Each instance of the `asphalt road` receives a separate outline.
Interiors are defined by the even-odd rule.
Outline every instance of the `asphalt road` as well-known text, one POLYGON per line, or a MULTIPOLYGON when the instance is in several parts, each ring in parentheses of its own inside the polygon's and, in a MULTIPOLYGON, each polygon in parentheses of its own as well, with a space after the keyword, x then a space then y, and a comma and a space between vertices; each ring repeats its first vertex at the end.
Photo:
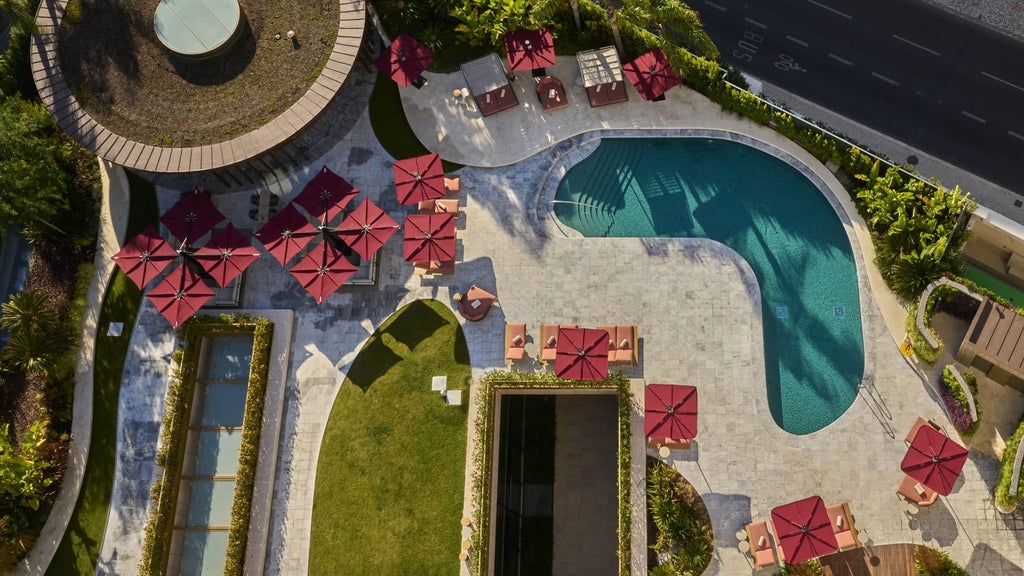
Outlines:
POLYGON ((699 11, 707 31, 721 51, 724 59, 741 70, 1024 196, 1024 44, 917 0, 696 0, 690 5, 699 11))

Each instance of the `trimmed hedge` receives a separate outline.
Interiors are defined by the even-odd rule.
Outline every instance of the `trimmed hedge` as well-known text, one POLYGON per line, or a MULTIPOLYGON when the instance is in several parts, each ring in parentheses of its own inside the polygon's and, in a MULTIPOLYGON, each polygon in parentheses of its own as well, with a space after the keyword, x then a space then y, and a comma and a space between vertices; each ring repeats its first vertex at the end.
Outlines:
POLYGON ((582 389, 614 389, 618 391, 619 442, 618 453, 618 542, 619 576, 629 576, 631 558, 630 439, 630 413, 632 401, 628 378, 620 373, 611 374, 603 381, 562 380, 552 373, 528 373, 514 370, 491 372, 478 381, 479 411, 474 422, 477 445, 473 458, 472 482, 474 531, 472 536, 473 564, 477 573, 485 573, 489 551, 489 532, 493 452, 493 442, 495 410, 495 394, 497 390, 582 389))
POLYGON ((982 410, 978 398, 978 390, 976 377, 971 371, 965 371, 961 374, 972 394, 978 420, 971 421, 969 405, 968 400, 962 388, 950 370, 949 366, 945 366, 940 379, 940 396, 945 404, 950 417, 956 429, 965 437, 972 436, 978 429, 982 414, 982 410))
POLYGON ((907 333, 910 337, 915 354, 926 363, 933 364, 938 360, 944 346, 941 339, 931 326, 931 322, 937 304, 940 299, 951 298, 960 292, 956 288, 948 285, 943 285, 935 288, 930 295, 926 303, 926 311, 924 317, 925 326, 931 331, 931 335, 939 344, 939 348, 932 348, 931 346, 918 329, 916 321, 919 302, 911 303, 905 326, 907 333))
POLYGON ((1013 467, 1019 445, 1024 437, 1024 418, 1022 418, 1016 430, 1007 441, 1001 462, 1001 467, 999 481, 995 490, 995 500, 997 507, 1001 510, 1012 510, 1016 508, 1020 499, 1024 481, 1018 482, 1018 490, 1016 494, 1009 494, 1012 479, 1013 467))
POLYGON ((179 333, 179 347, 174 354, 175 371, 168 389, 160 444, 156 460, 163 472, 150 490, 154 503, 145 528, 145 539, 139 565, 139 576, 164 576, 166 571, 178 497, 179 481, 187 439, 202 339, 206 337, 235 334, 253 334, 254 340, 243 421, 243 427, 224 574, 228 576, 241 576, 243 572, 262 422, 262 417, 274 324, 267 318, 225 314, 217 316, 196 316, 185 323, 179 333))

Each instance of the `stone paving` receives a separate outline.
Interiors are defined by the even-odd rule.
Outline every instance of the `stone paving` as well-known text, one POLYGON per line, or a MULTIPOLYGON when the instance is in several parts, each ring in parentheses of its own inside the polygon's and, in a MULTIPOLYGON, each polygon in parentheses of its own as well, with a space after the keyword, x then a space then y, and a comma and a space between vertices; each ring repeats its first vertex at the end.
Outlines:
MULTIPOLYGON (((565 236, 549 217, 548 201, 560 174, 596 144, 596 134, 555 133, 538 148, 529 131, 526 106, 479 122, 524 126, 496 145, 481 140, 477 158, 469 144, 478 122, 444 124, 448 138, 436 145, 454 160, 497 167, 463 169, 456 275, 437 278, 417 277, 403 261, 398 237, 383 247, 377 286, 344 288, 319 307, 271 257, 260 260, 247 277, 245 308, 292 309, 296 314, 271 517, 266 574, 305 575, 317 456, 326 419, 346 369, 375 327, 400 306, 419 297, 451 302, 450 295, 475 283, 497 294, 501 304, 482 322, 464 324, 475 376, 502 366, 504 321, 526 322, 532 339, 519 369, 534 370, 541 321, 584 325, 635 324, 640 328, 640 365, 625 371, 631 378, 698 385, 701 396, 700 434, 692 451, 674 453, 671 462, 701 491, 713 519, 717 549, 709 574, 743 574, 752 571, 733 534, 752 519, 767 519, 772 507, 816 493, 830 503, 847 500, 868 543, 917 542, 943 546, 974 575, 1021 574, 1024 513, 1004 517, 993 509, 991 494, 998 476, 998 461, 974 452, 953 494, 911 519, 902 512, 895 495, 905 431, 918 414, 950 426, 929 383, 932 374, 904 361, 894 342, 902 338, 903 310, 881 286, 862 224, 835 178, 800 149, 765 129, 728 114, 679 87, 660 105, 633 100, 613 107, 586 129, 630 130, 637 124, 663 130, 643 135, 671 135, 684 128, 724 129, 776 147, 802 162, 840 212, 858 259, 868 382, 847 412, 827 429, 805 436, 792 436, 776 426, 767 408, 759 295, 752 271, 730 248, 714 242, 680 239, 588 239, 565 236)), ((154 453, 173 332, 147 301, 140 313, 126 374, 144 392, 118 417, 137 421, 133 435, 119 437, 120 447, 131 446, 135 454, 154 453)), ((334 148, 278 189, 286 202, 324 162, 397 217, 409 209, 398 207, 391 188, 390 157, 377 144, 364 112, 334 148)), ((112 521, 136 521, 144 516, 152 467, 138 463, 133 474, 119 474, 112 521)), ((104 573, 133 574, 141 534, 108 530, 104 544, 104 573)), ((218 205, 237 226, 246 225, 249 190, 214 197, 218 205)), ((434 130, 428 102, 408 117, 421 135, 434 130)), ((458 85, 457 79, 434 76, 428 86, 458 85)), ((162 207, 168 207, 175 193, 161 190, 162 207)), ((426 98, 426 92, 402 91, 405 98, 426 98)), ((641 550, 634 567, 635 574, 643 573, 641 550)), ((451 551, 454 572, 458 550, 451 551)))

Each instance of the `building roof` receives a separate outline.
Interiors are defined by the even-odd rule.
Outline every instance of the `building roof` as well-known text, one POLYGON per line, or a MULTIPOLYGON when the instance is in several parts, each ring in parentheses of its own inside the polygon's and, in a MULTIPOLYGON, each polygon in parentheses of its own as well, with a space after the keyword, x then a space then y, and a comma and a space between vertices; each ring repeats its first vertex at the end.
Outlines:
POLYGON ((462 64, 461 69, 471 94, 476 95, 482 95, 509 85, 509 81, 501 59, 495 52, 462 64))
POLYGON ((614 46, 608 46, 603 48, 576 53, 579 65, 584 87, 589 87, 616 82, 623 80, 622 69, 617 52, 614 46))
POLYGON ((1024 373, 1024 322, 1024 318, 1014 310, 992 301, 986 297, 982 302, 965 337, 975 348, 977 353, 990 361, 1018 374, 1024 373))

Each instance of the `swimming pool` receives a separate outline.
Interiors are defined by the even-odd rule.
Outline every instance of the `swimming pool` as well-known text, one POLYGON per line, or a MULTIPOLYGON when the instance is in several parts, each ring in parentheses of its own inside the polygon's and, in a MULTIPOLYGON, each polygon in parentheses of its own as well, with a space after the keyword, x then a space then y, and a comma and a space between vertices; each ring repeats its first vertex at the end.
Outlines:
POLYGON ((559 184, 553 207, 557 219, 588 237, 667 237, 708 238, 725 244, 742 256, 753 270, 761 290, 767 396, 771 413, 778 426, 793 434, 807 434, 821 429, 837 419, 852 404, 865 367, 857 272, 848 236, 835 210, 815 185, 793 167, 766 153, 734 141, 704 138, 626 138, 603 140, 594 153, 570 169, 559 184))

